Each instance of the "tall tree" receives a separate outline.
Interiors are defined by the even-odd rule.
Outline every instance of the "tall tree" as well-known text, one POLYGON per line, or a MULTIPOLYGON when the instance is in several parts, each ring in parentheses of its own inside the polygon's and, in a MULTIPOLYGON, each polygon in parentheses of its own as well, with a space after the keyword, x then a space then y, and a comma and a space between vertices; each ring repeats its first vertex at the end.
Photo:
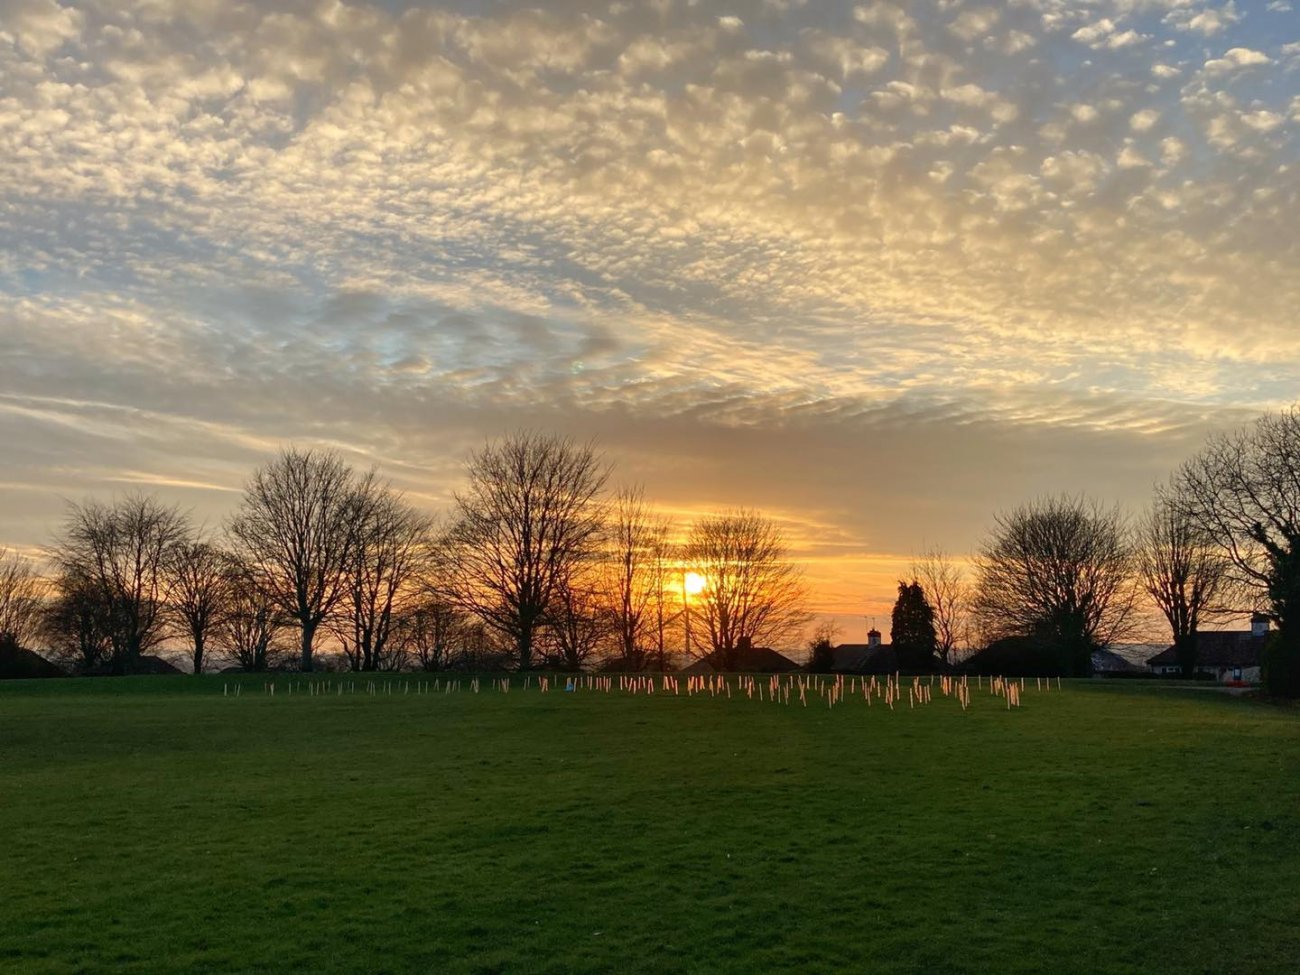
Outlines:
POLYGON ((978 577, 974 606, 987 636, 995 638, 1011 636, 1036 637, 1058 654, 1058 664, 1066 673, 1083 676, 1091 673, 1091 652, 1113 641, 1130 626, 1136 594, 1131 547, 1124 522, 1117 510, 1106 510, 1082 499, 1049 496, 997 517, 995 527, 975 561, 978 577))
POLYGON ((51 555, 63 578, 88 588, 100 602, 112 648, 111 661, 114 673, 130 672, 142 655, 164 638, 169 581, 167 559, 175 546, 189 539, 188 519, 176 508, 165 505, 152 496, 130 495, 111 504, 94 501, 72 506, 51 555))
POLYGON ((0 642, 26 647, 39 630, 44 601, 41 584, 31 561, 0 546, 0 642))
POLYGON ((405 608, 398 620, 397 637, 406 653, 413 658, 420 669, 427 671, 439 671, 447 669, 453 661, 453 656, 462 646, 472 622, 470 616, 435 590, 426 588, 416 601, 405 608))
POLYGON ((1197 632, 1202 621, 1223 608, 1223 598, 1228 594, 1231 563, 1213 540, 1191 516, 1188 503, 1173 490, 1157 490, 1156 498, 1137 529, 1137 564, 1144 588, 1169 624, 1176 655, 1184 676, 1194 675, 1197 661, 1197 632))
POLYGON ((649 614, 650 618, 650 638, 652 642, 650 666, 660 671, 666 671, 669 667, 668 659, 670 643, 683 617, 677 596, 673 589, 673 576, 679 572, 675 564, 680 561, 676 545, 669 541, 667 522, 663 534, 655 542, 652 549, 647 587, 650 594, 649 614))
POLYGON ((1195 525, 1218 544, 1232 564, 1234 578, 1279 628, 1265 660, 1265 684, 1273 693, 1300 697, 1300 403, 1280 412, 1264 414, 1249 428, 1212 438, 1205 448, 1179 471, 1175 479, 1181 504, 1195 525))
POLYGON ((514 645, 517 665, 524 670, 533 664, 536 637, 564 579, 576 564, 590 558, 600 544, 603 525, 600 495, 609 474, 591 445, 579 445, 566 438, 523 432, 488 444, 469 459, 467 490, 456 495, 457 516, 450 535, 451 588, 459 605, 476 615, 514 645))
POLYGON ((580 563, 562 573, 545 619, 549 662, 567 670, 580 671, 596 654, 611 634, 611 615, 598 590, 594 573, 580 563))
POLYGON ((645 501, 643 490, 637 487, 622 490, 615 496, 609 520, 609 550, 606 556, 605 594, 608 604, 608 613, 623 666, 630 670, 644 670, 650 654, 660 652, 662 641, 662 610, 665 603, 667 582, 664 559, 669 523, 655 516, 645 501), (661 611, 656 619, 656 607, 661 611))
POLYGON ((273 595, 285 615, 297 624, 300 634, 300 663, 303 670, 312 670, 314 642, 318 630, 347 593, 347 570, 353 564, 364 510, 376 486, 373 472, 360 476, 334 452, 290 448, 254 473, 247 485, 237 513, 230 526, 230 534, 242 550, 241 555, 267 591, 273 595))
POLYGON ((899 581, 898 594, 891 616, 891 642, 901 667, 910 670, 924 670, 933 666, 937 646, 934 612, 921 585, 915 579, 911 584, 899 581))
POLYGON ((51 595, 42 615, 42 634, 56 655, 72 664, 74 670, 83 672, 95 670, 111 661, 113 647, 107 601, 99 587, 88 579, 74 573, 62 572, 53 582, 51 595))
POLYGON ((281 650, 280 637, 287 623, 276 597, 263 586, 260 573, 237 559, 231 558, 227 564, 227 610, 221 620, 220 635, 224 654, 243 670, 251 672, 265 672, 277 659, 281 650))
POLYGON ((189 641, 194 674, 202 674, 209 640, 222 624, 230 606, 230 575, 228 554, 210 542, 198 538, 184 540, 172 546, 167 554, 166 569, 169 580, 169 607, 176 626, 189 641))
POLYGON ((699 519, 690 530, 683 555, 687 565, 707 582, 699 597, 699 614, 723 669, 732 670, 737 666, 737 649, 745 639, 754 644, 794 640, 810 618, 804 607, 806 595, 802 572, 789 558, 783 534, 773 521, 752 510, 742 509, 699 519))
POLYGON ((420 580, 431 556, 432 521, 386 487, 375 487, 359 512, 358 536, 345 571, 345 596, 341 601, 335 629, 354 669, 362 671, 389 669, 390 658, 402 652, 401 643, 394 638, 404 611, 418 599, 420 580))
POLYGON ((955 561, 941 549, 933 548, 922 555, 912 566, 913 577, 920 583, 932 608, 936 642, 936 651, 944 667, 952 666, 957 648, 969 644, 969 620, 970 592, 962 573, 955 561))

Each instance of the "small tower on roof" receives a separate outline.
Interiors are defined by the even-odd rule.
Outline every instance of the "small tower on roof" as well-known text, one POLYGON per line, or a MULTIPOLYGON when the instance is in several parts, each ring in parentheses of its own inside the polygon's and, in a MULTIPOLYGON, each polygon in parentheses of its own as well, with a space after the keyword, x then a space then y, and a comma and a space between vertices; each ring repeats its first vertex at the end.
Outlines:
POLYGON ((1251 629, 1252 637, 1259 638, 1268 636, 1270 631, 1270 617, 1263 613, 1255 612, 1251 618, 1251 629))

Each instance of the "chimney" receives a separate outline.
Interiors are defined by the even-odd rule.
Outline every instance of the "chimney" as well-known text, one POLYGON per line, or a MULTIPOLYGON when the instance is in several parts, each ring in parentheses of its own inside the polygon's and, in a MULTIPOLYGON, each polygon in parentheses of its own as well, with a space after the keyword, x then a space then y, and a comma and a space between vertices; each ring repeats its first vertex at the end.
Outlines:
POLYGON ((1270 628, 1270 619, 1266 614, 1260 613, 1254 613, 1251 618, 1251 634, 1253 638, 1262 638, 1268 635, 1270 628))
POLYGON ((749 652, 752 648, 752 642, 750 636, 742 636, 737 639, 736 650, 740 652, 749 652))
POLYGON ((881 646, 881 633, 877 629, 873 628, 868 633, 868 648, 875 648, 881 646))

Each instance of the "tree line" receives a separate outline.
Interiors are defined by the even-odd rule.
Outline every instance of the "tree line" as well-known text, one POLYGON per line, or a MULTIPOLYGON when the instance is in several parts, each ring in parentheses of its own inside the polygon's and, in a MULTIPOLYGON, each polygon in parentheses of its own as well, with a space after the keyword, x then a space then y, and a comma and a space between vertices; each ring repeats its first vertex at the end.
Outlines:
POLYGON ((1164 618, 1183 673, 1191 675, 1197 663, 1197 633, 1205 623, 1248 613, 1263 613, 1276 628, 1266 645, 1263 666, 1267 688, 1290 697, 1300 695, 1300 452, 1300 407, 1263 415, 1249 427, 1215 437, 1156 490, 1151 506, 1135 524, 1129 527, 1118 510, 1061 498, 1028 506, 999 521, 997 531, 976 560, 978 575, 975 606, 980 621, 994 632, 1046 637, 1062 656, 1065 672, 1086 673, 1092 650, 1128 633, 1138 599, 1145 595, 1164 618))
POLYGON ((470 457, 452 514, 441 522, 418 510, 375 471, 357 471, 334 452, 289 448, 250 476, 237 508, 219 531, 200 529, 178 508, 147 494, 72 505, 48 555, 49 578, 43 581, 32 564, 14 556, 0 558, 0 638, 23 644, 38 640, 81 672, 127 673, 167 640, 186 643, 196 673, 219 661, 252 672, 290 664, 312 671, 326 646, 357 671, 544 666, 579 669, 599 659, 624 669, 666 668, 674 653, 715 654, 721 666, 732 665, 743 644, 794 639, 807 620, 803 579, 776 524, 753 510, 728 511, 700 518, 676 541, 674 524, 656 514, 639 487, 607 492, 610 469, 591 445, 527 431, 489 443, 470 457), (706 589, 692 596, 681 587, 688 569, 710 580, 706 589))
MULTIPOLYGON (((328 643, 356 670, 500 665, 580 668, 601 660, 623 669, 665 668, 675 653, 709 654, 720 669, 733 669, 745 644, 790 644, 808 625, 805 583, 775 522, 752 510, 727 511, 695 520, 677 541, 675 525, 656 514, 640 489, 607 490, 611 470, 591 445, 537 433, 522 433, 489 443, 471 456, 450 517, 438 522, 413 507, 374 471, 357 471, 332 452, 288 449, 252 475, 233 514, 219 532, 202 532, 178 509, 147 495, 73 505, 49 553, 50 579, 14 555, 0 558, 0 642, 40 640, 84 670, 124 672, 167 639, 184 639, 200 672, 212 653, 247 670, 264 670, 292 656, 304 671, 316 667, 319 647, 328 643), (706 582, 693 597, 684 587, 688 572, 706 582)), ((940 550, 922 557, 901 585, 891 624, 894 648, 907 668, 951 667, 962 648, 1020 640, 1053 672, 1085 676, 1094 650, 1132 635, 1142 605, 1158 608, 1186 674, 1196 667, 1198 630, 1227 616, 1260 611, 1274 623, 1264 663, 1266 683, 1276 693, 1300 695, 1300 406, 1212 439, 1156 491, 1150 508, 1135 520, 1085 497, 1043 497, 1000 514, 972 561, 973 579, 940 550)), ((813 662, 824 666, 834 633, 824 629, 813 636, 813 662)))
MULTIPOLYGON (((1078 676, 1090 675, 1092 652, 1134 635, 1143 605, 1154 607, 1165 620, 1182 673, 1191 677, 1198 663, 1197 634, 1205 624, 1253 613, 1264 614, 1276 628, 1266 643, 1263 664, 1265 686, 1274 693, 1300 697, 1300 407, 1263 415, 1250 427, 1214 437, 1155 491, 1148 510, 1131 522, 1118 507, 1107 507, 1083 497, 1057 496, 1037 499, 1000 514, 972 561, 973 579, 968 583, 957 564, 940 550, 930 551, 913 566, 910 580, 901 580, 891 620, 893 646, 901 667, 914 670, 951 666, 956 648, 1014 644, 1042 671, 1078 676)), ((832 635, 821 631, 810 646, 813 667, 829 667, 832 635)))

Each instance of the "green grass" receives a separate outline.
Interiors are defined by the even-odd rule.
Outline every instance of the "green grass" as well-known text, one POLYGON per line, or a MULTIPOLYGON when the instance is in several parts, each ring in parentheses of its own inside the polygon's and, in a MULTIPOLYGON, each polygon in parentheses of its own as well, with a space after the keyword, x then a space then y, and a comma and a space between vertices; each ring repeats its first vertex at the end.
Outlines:
POLYGON ((912 712, 850 702, 834 710, 709 699, 549 693, 308 697, 265 696, 252 680, 241 698, 222 697, 223 677, 31 682, 0 687, 0 965, 4 973, 137 972, 1136 972, 1295 972, 1300 948, 1300 712, 1201 691, 1081 683, 1044 696, 1030 692, 1014 714, 977 692, 969 713, 946 699, 912 712))

